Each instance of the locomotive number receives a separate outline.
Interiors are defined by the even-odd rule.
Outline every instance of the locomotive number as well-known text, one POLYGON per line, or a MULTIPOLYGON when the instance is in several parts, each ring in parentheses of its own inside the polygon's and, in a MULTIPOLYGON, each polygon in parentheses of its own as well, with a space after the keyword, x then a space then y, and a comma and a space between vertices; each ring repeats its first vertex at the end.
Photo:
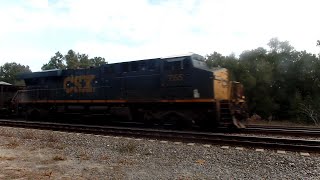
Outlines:
POLYGON ((64 81, 63 87, 66 93, 70 94, 71 93, 89 93, 94 92, 94 88, 92 86, 92 80, 96 77, 93 75, 82 75, 80 76, 70 76, 65 78, 64 81))
POLYGON ((174 74, 172 75, 168 75, 168 81, 182 81, 184 78, 183 74, 174 74))

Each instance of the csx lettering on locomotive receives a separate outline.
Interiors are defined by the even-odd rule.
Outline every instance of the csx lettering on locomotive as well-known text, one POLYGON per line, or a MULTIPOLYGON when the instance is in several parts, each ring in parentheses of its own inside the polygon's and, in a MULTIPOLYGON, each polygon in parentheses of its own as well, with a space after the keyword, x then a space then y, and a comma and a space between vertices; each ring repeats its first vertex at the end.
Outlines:
POLYGON ((90 93, 94 92, 94 88, 92 86, 92 82, 94 78, 95 80, 95 75, 82 75, 80 76, 69 76, 65 78, 63 83, 65 92, 69 94, 72 93, 90 93))
POLYGON ((168 75, 168 81, 183 81, 184 79, 184 78, 183 74, 171 74, 173 75, 168 75))

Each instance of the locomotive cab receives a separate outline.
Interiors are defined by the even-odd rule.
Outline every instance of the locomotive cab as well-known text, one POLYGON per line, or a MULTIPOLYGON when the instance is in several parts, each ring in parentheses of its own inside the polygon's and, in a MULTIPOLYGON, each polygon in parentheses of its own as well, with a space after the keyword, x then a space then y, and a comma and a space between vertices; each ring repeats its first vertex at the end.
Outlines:
POLYGON ((161 79, 163 91, 162 94, 164 99, 179 99, 182 103, 187 98, 189 103, 194 112, 200 106, 209 107, 209 109, 205 112, 201 110, 203 112, 197 114, 206 114, 207 122, 205 126, 217 126, 212 124, 219 124, 218 126, 229 126, 233 124, 236 128, 241 128, 245 127, 241 124, 240 120, 244 119, 245 105, 245 98, 243 94, 243 86, 238 82, 230 81, 228 69, 222 68, 217 68, 209 69, 203 57, 197 54, 193 54, 188 56, 181 56, 163 59, 163 66, 161 74, 161 79))
MULTIPOLYGON (((213 82, 214 90, 214 95, 216 100, 220 107, 220 115, 218 116, 223 116, 225 112, 224 109, 229 109, 233 124, 238 128, 242 128, 246 127, 240 122, 245 119, 246 115, 246 108, 244 92, 242 84, 238 82, 229 80, 229 74, 227 69, 223 68, 216 68, 213 70, 214 78, 214 84, 213 82)), ((221 120, 224 117, 220 117, 221 120)))

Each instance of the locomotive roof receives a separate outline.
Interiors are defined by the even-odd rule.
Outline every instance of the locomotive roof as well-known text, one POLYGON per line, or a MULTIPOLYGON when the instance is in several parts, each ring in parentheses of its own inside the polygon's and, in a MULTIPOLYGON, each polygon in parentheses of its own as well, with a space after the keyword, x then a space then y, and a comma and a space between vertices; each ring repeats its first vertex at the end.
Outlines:
POLYGON ((141 61, 156 60, 156 59, 161 60, 175 59, 180 60, 183 58, 190 57, 196 60, 204 61, 204 57, 198 54, 194 53, 186 53, 188 54, 183 54, 177 55, 167 56, 156 58, 140 59, 127 61, 112 63, 106 65, 117 64, 118 64, 130 62, 141 61))
POLYGON ((12 84, 2 81, 0 81, 0 86, 4 85, 9 86, 13 85, 12 84))
POLYGON ((161 59, 168 59, 175 58, 186 57, 191 56, 192 57, 196 56, 200 56, 200 55, 193 53, 188 53, 184 54, 174 55, 161 57, 161 59))
MULTIPOLYGON (((38 77, 38 78, 40 77, 61 76, 63 71, 66 71, 64 70, 57 69, 53 69, 51 70, 46 70, 37 72, 29 73, 22 73, 18 75, 18 78, 23 79, 28 79, 38 77)), ((195 60, 203 61, 204 59, 202 56, 194 53, 188 53, 188 54, 172 56, 157 58, 148 59, 136 60, 134 61, 139 61, 158 60, 173 60, 173 61, 177 60, 181 60, 187 57, 190 57, 195 60)), ((135 62, 133 61, 129 61, 125 62, 121 62, 109 64, 107 65, 126 63, 131 62, 135 62)), ((101 65, 104 66, 106 65, 101 65)), ((84 70, 86 69, 81 69, 84 70)), ((79 70, 81 70, 80 68, 79 70)))
POLYGON ((62 72, 62 70, 56 69, 51 69, 53 70, 48 70, 37 72, 28 73, 24 73, 18 74, 18 78, 21 79, 27 79, 37 77, 43 77, 56 76, 60 76, 62 72))

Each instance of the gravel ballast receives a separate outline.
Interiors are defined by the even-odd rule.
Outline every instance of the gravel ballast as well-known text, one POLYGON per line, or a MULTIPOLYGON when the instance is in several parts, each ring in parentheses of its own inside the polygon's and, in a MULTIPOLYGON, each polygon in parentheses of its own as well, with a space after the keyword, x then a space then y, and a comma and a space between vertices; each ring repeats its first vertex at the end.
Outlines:
POLYGON ((40 130, 5 127, 0 127, 0 179, 12 179, 16 178, 35 179, 145 179, 320 179, 320 158, 319 154, 311 153, 310 156, 301 156, 299 152, 287 152, 284 154, 279 153, 275 150, 256 151, 256 149, 240 148, 233 147, 227 148, 222 148, 218 145, 191 144, 170 142, 161 142, 157 140, 139 139, 123 137, 103 136, 73 133, 57 132, 46 130, 40 130))

